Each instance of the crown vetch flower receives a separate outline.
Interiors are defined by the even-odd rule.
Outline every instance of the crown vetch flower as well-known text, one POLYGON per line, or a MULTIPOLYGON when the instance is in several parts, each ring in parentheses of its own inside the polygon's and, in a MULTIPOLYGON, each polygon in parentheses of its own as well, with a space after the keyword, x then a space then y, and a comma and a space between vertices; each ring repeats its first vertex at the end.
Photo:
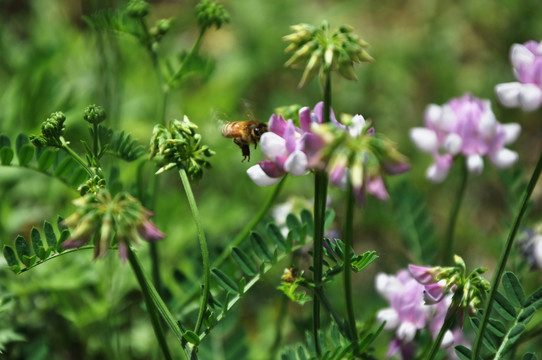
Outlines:
POLYGON ((453 99, 441 106, 431 104, 426 109, 424 117, 426 127, 417 127, 410 130, 410 136, 414 143, 421 151, 431 153, 435 162, 428 168, 426 175, 429 180, 435 182, 442 182, 446 177, 456 156, 464 156, 469 172, 481 173, 484 165, 482 157, 487 155, 490 161, 498 168, 508 168, 518 160, 518 154, 504 147, 516 140, 521 130, 520 125, 516 123, 502 124, 497 121, 491 109, 490 101, 477 98, 468 93, 461 97, 453 99))
POLYGON ((510 51, 510 59, 517 82, 509 82, 496 85, 495 90, 497 96, 502 105, 509 108, 521 107, 525 111, 533 111, 539 108, 542 104, 542 42, 531 41, 521 44, 513 44, 510 51))
MULTIPOLYGON (((387 356, 390 357, 399 351, 404 359, 413 359, 416 349, 414 339, 418 331, 425 329, 429 330, 433 338, 436 338, 444 322, 446 313, 451 301, 451 297, 448 293, 444 298, 445 301, 430 304, 426 304, 424 300, 424 293, 425 287, 416 280, 407 270, 403 269, 395 275, 380 273, 375 278, 375 288, 387 301, 390 306, 377 312, 377 320, 381 322, 385 321, 384 330, 393 331, 395 335, 390 343, 387 356)), ((448 330, 440 347, 453 349, 452 345, 464 342, 458 338, 454 331, 448 330)), ((455 359, 455 355, 451 350, 449 356, 455 359)))
POLYGON ((111 246, 116 244, 122 261, 126 262, 128 246, 132 243, 136 244, 139 237, 147 241, 154 241, 162 239, 164 235, 150 220, 152 213, 144 208, 139 201, 124 191, 113 196, 105 188, 93 193, 88 193, 72 202, 78 207, 76 211, 62 222, 65 226, 74 228, 70 236, 61 246, 68 248, 73 248, 82 246, 94 239, 95 252, 93 258, 103 257, 111 246))

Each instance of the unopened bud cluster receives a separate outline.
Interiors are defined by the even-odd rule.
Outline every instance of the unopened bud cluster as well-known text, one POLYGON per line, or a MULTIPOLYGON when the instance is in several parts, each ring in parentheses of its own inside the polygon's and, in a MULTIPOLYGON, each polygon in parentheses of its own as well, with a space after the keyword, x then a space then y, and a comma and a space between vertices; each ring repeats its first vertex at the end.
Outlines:
POLYGON ((185 170, 191 180, 201 179, 204 168, 209 168, 210 164, 207 158, 215 154, 208 146, 201 144, 201 135, 196 132, 197 126, 184 116, 183 120, 171 120, 167 127, 160 124, 154 127, 150 145, 150 159, 155 158, 160 169, 155 174, 161 173, 175 167, 181 168, 185 170))
POLYGON ((285 51, 293 54, 285 64, 286 66, 296 68, 305 68, 302 78, 299 85, 301 87, 313 76, 319 73, 322 78, 328 71, 336 70, 345 78, 351 80, 358 80, 353 69, 353 65, 357 63, 375 61, 364 48, 368 48, 368 43, 352 33, 352 27, 345 25, 341 26, 333 32, 330 32, 329 25, 325 20, 319 28, 309 24, 299 24, 291 26, 293 33, 283 37, 283 40, 289 43, 285 51))
POLYGON ((55 147, 59 147, 59 148, 63 146, 62 137, 63 131, 65 130, 64 123, 66 119, 64 113, 60 112, 52 113, 48 119, 42 123, 41 130, 41 135, 37 136, 31 136, 30 141, 37 147, 44 147, 48 146, 55 147))
POLYGON ((88 180, 80 186, 78 188, 79 193, 83 196, 88 193, 96 193, 105 188, 106 184, 106 180, 102 177, 97 175, 95 175, 90 179, 88 180))
POLYGON ((224 23, 229 23, 230 17, 228 13, 223 6, 213 1, 209 0, 202 0, 197 4, 195 9, 196 13, 197 20, 200 27, 203 30, 215 26, 218 30, 222 25, 224 23))
POLYGON ((95 124, 96 125, 102 122, 106 119, 106 114, 104 108, 101 106, 96 105, 92 104, 94 105, 90 105, 85 109, 83 119, 91 124, 95 124))
POLYGON ((136 18, 142 18, 149 14, 149 5, 146 1, 142 0, 131 0, 128 4, 126 10, 127 14, 131 17, 136 18))
POLYGON ((466 311, 472 316, 480 306, 486 298, 486 294, 490 287, 490 283, 484 278, 480 276, 488 270, 484 267, 476 267, 468 276, 466 272, 466 265, 461 257, 454 255, 454 260, 455 266, 445 267, 428 267, 413 265, 409 265, 410 272, 415 279, 425 286, 425 290, 424 299, 427 304, 433 304, 442 300, 446 294, 451 291, 455 294, 461 293, 461 300, 458 305, 461 322, 466 311))

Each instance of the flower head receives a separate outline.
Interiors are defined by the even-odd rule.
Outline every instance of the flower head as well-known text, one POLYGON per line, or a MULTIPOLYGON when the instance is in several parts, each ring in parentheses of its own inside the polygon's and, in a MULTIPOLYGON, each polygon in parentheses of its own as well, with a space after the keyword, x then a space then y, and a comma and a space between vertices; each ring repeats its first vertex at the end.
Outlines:
POLYGON ((147 241, 154 241, 162 239, 164 235, 149 219, 153 214, 145 209, 138 200, 127 193, 123 192, 113 196, 104 188, 95 193, 89 193, 73 201, 77 208, 76 212, 64 220, 63 225, 74 228, 70 236, 61 246, 68 248, 79 247, 94 239, 95 252, 93 258, 103 257, 111 246, 116 244, 122 261, 126 262, 128 246, 132 243, 137 243, 137 239, 141 238, 147 241))
MULTIPOLYGON (((432 304, 426 304, 424 300, 424 285, 420 284, 408 271, 403 269, 395 275, 381 273, 376 276, 375 281, 376 290, 387 300, 389 307, 378 311, 377 320, 381 322, 385 321, 384 330, 394 331, 395 335, 389 346, 388 357, 390 357, 399 351, 404 359, 412 359, 416 350, 414 339, 418 331, 425 329, 429 330, 433 338, 436 338, 444 322, 446 313, 452 297, 447 295, 444 301, 432 304)), ((450 345, 459 343, 454 341, 454 331, 448 330, 440 348, 454 348, 450 345)), ((454 358, 453 354, 449 354, 454 358)))
POLYGON ((530 41, 523 44, 515 44, 511 47, 510 54, 510 59, 517 82, 512 82, 499 84, 495 87, 495 91, 498 98, 502 105, 509 108, 521 107, 525 111, 534 111, 542 105, 542 42, 530 41))
POLYGON ((293 33, 283 37, 283 40, 289 43, 285 51, 294 53, 285 64, 285 66, 296 68, 305 68, 299 87, 301 87, 313 76, 320 72, 321 79, 329 70, 338 70, 341 75, 350 80, 356 80, 357 78, 353 70, 354 63, 373 61, 375 60, 364 50, 369 44, 352 33, 352 27, 344 25, 330 33, 329 24, 325 21, 318 27, 308 24, 299 24, 291 26, 293 33))
POLYGON ((428 169, 426 173, 427 178, 434 182, 440 182, 445 179, 456 156, 464 156, 469 172, 480 173, 483 169, 483 156, 487 156, 492 163, 499 168, 506 168, 514 164, 518 158, 517 153, 506 148, 504 146, 515 141, 519 135, 521 129, 518 123, 502 124, 497 121, 491 109, 490 102, 467 94, 459 98, 455 98, 441 106, 430 104, 425 111, 425 128, 417 127, 410 130, 410 137, 418 148, 433 155, 434 162, 428 169))
POLYGON ((96 105, 92 104, 94 105, 89 105, 85 110, 83 119, 91 124, 98 124, 102 122, 106 119, 106 114, 104 108, 101 106, 96 105))
POLYGON ((195 180, 200 179, 203 173, 203 169, 211 167, 207 159, 215 153, 207 146, 201 144, 201 135, 195 131, 198 127, 189 120, 187 116, 184 116, 183 120, 174 120, 170 121, 167 127, 159 124, 154 127, 150 145, 150 158, 156 158, 157 162, 160 167, 156 174, 158 174, 177 166, 177 167, 185 169, 190 179, 195 180))
POLYGON ((199 25, 201 29, 205 29, 214 26, 218 29, 222 26, 223 23, 229 23, 230 17, 228 13, 223 6, 213 1, 209 0, 201 0, 196 6, 196 15, 199 25))

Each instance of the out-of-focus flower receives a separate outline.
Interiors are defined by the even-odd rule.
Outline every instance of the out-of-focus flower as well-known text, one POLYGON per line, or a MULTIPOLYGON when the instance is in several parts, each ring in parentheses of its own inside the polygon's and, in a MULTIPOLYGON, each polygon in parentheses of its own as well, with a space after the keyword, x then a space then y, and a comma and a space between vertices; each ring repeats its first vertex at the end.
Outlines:
POLYGON ((328 22, 324 21, 320 27, 318 27, 308 24, 299 24, 291 26, 292 33, 283 37, 283 40, 289 43, 285 51, 293 54, 284 65, 294 68, 305 68, 299 87, 301 87, 313 76, 319 73, 321 80, 330 70, 337 70, 345 78, 351 80, 357 79, 353 69, 354 63, 369 62, 375 61, 364 49, 368 47, 368 43, 361 39, 356 35, 352 33, 353 28, 347 25, 343 25, 331 33, 328 22))
POLYGON ((187 173, 191 180, 197 180, 202 177, 204 168, 209 168, 210 164, 207 158, 215 154, 208 146, 201 143, 201 135, 196 132, 197 126, 189 120, 187 116, 184 116, 183 120, 174 120, 170 121, 167 127, 159 124, 154 127, 150 143, 150 159, 155 158, 160 167, 156 174, 162 173, 174 167, 183 168, 187 173))
POLYGON ((531 267, 531 269, 538 269, 542 270, 542 223, 536 226, 532 229, 528 229, 524 230, 522 236, 517 240, 517 245, 520 249, 521 253, 531 267))
POLYGON ((147 241, 154 241, 162 239, 164 235, 150 220, 152 213, 145 209, 137 199, 124 192, 119 193, 113 197, 107 190, 103 189, 95 193, 88 193, 72 202, 77 206, 77 211, 63 221, 64 226, 74 228, 70 236, 61 246, 68 248, 73 248, 82 246, 94 239, 95 252, 93 258, 103 257, 112 245, 117 244, 120 257, 124 263, 127 257, 128 246, 132 243, 136 244, 139 237, 147 241))
POLYGON ((511 47, 510 54, 510 59, 517 82, 504 83, 496 85, 495 90, 497 96, 502 105, 509 108, 521 107, 525 111, 533 111, 539 108, 542 104, 542 42, 531 41, 521 44, 515 44, 511 47))
POLYGON ((95 124, 96 125, 102 122, 106 119, 106 113, 103 107, 93 104, 94 105, 90 105, 85 109, 83 119, 88 122, 91 124, 95 124))
POLYGON ((205 29, 214 26, 219 30, 223 23, 229 23, 230 19, 229 13, 226 11, 224 7, 216 2, 209 0, 201 0, 196 6, 196 15, 199 25, 201 29, 205 29))
POLYGON ((518 160, 518 154, 504 147, 517 139, 521 130, 520 125, 516 123, 502 124, 497 121, 491 109, 490 101, 473 97, 470 93, 459 98, 455 98, 441 106, 430 104, 425 111, 425 128, 417 127, 410 130, 410 137, 420 150, 432 154, 435 162, 428 168, 426 175, 429 180, 435 182, 440 182, 445 179, 452 165, 454 158, 461 155, 465 158, 467 169, 471 172, 479 174, 483 169, 483 156, 487 156, 494 165, 499 168, 508 168, 518 160))
MULTIPOLYGON (((394 331, 395 336, 390 344, 387 357, 390 357, 399 351, 403 359, 413 359, 416 349, 416 345, 414 341, 417 332, 428 328, 433 338, 436 338, 444 322, 447 310, 451 302, 451 295, 447 295, 442 302, 431 304, 424 303, 424 285, 420 284, 408 271, 403 269, 395 275, 381 273, 376 276, 375 281, 376 290, 389 302, 389 307, 378 311, 376 319, 380 322, 386 321, 384 330, 394 331)), ((455 331, 447 330, 440 348, 451 348, 461 342, 453 341, 456 337, 455 331)), ((451 359, 456 359, 453 351, 449 353, 451 359)))
POLYGON ((471 273, 467 275, 466 270, 466 265, 461 257, 454 255, 454 266, 444 267, 427 267, 410 264, 409 267, 410 274, 424 287, 424 292, 423 297, 426 304, 435 304, 441 302, 444 298, 451 293, 456 294, 460 293, 461 295, 457 304, 458 310, 457 316, 459 324, 463 324, 464 317, 467 312, 471 315, 475 314, 477 308, 483 303, 490 286, 489 282, 481 276, 488 269, 484 267, 477 267, 471 273))

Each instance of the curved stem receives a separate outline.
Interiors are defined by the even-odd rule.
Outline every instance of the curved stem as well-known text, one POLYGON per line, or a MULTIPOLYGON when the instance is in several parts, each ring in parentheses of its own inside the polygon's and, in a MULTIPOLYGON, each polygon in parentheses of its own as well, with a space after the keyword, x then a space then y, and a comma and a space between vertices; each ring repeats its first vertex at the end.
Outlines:
POLYGON ((88 166, 82 158, 69 147, 67 142, 63 139, 61 139, 62 143, 62 147, 61 148, 69 154, 76 162, 80 164, 87 173, 92 178, 95 174, 88 166))
POLYGON ((505 268, 506 263, 514 241, 524 215, 527 209, 528 202, 539 178, 542 170, 542 152, 541 154, 530 180, 523 194, 521 204, 507 239, 504 251, 501 254, 501 256, 497 265, 497 269, 492 280, 490 292, 483 311, 483 316, 477 332, 471 359, 478 359, 478 355, 481 349, 482 338, 488 322, 496 292, 505 268))
POLYGON ((468 171, 465 161, 462 167, 461 180, 460 186, 456 195, 454 204, 451 211, 448 225, 446 233, 446 237, 442 247, 441 254, 441 259, 442 265, 448 265, 452 263, 453 259, 453 247, 455 228, 460 207, 464 196, 468 178, 468 171))
POLYGON ((459 305, 460 305, 463 294, 463 289, 457 289, 452 299, 452 302, 446 314, 445 320, 439 332, 430 349, 427 359, 431 360, 434 359, 441 346, 442 340, 446 332, 446 331, 450 329, 455 319, 459 305))
POLYGON ((353 343, 357 343, 357 332, 354 311, 352 293, 352 277, 351 260, 353 255, 353 240, 352 242, 353 228, 354 200, 352 185, 349 182, 347 200, 346 220, 344 238, 345 242, 344 257, 344 286, 345 298, 347 310, 350 339, 353 343))
POLYGON ((194 332, 198 333, 202 325, 208 301, 210 289, 209 290, 210 282, 210 265, 208 248, 200 216, 190 184, 186 171, 183 169, 179 169, 179 174, 186 194, 193 217, 196 224, 202 257, 203 263, 203 292, 198 316, 194 332))
MULTIPOLYGON (((262 219, 276 199, 285 181, 286 175, 275 187, 273 191, 259 211, 247 224, 237 236, 232 241, 230 246, 224 250, 216 260, 212 263, 212 267, 218 267, 221 265, 230 257, 233 247, 238 246, 241 242, 245 240, 247 236, 262 219)), ((196 286, 190 291, 184 301, 178 307, 183 308, 200 292, 200 287, 196 286)))

